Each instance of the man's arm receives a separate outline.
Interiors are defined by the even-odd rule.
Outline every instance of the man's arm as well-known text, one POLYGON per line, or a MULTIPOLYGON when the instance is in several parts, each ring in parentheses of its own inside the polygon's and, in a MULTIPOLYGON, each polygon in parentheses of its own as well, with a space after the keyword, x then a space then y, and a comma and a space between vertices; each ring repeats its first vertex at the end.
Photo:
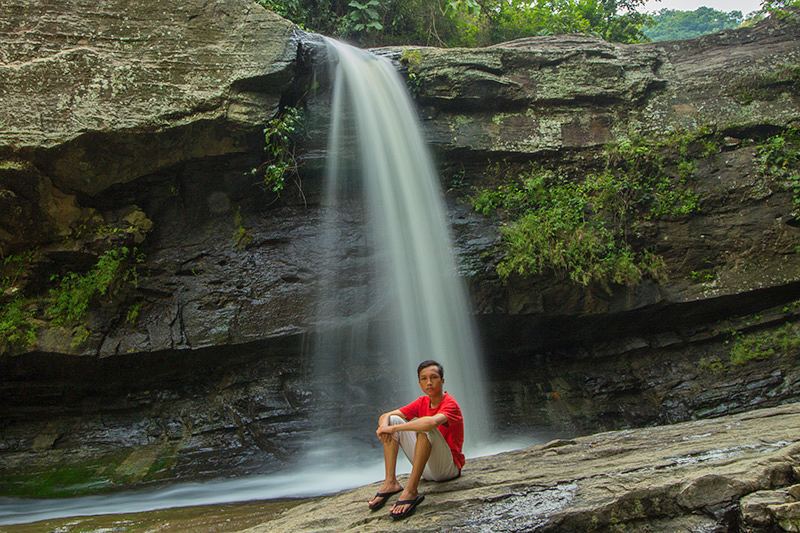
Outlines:
MULTIPOLYGON (((424 432, 429 431, 448 421, 447 417, 443 413, 439 413, 433 416, 421 417, 405 423, 391 426, 387 425, 380 425, 377 431, 378 436, 387 435, 387 436, 399 431, 407 431, 424 432)), ((395 414, 393 412, 388 414, 395 414)))
POLYGON ((399 409, 396 409, 389 412, 384 413, 379 417, 378 426, 379 428, 383 426, 388 426, 389 418, 393 415, 398 416, 405 419, 405 417, 399 409))
POLYGON ((389 418, 393 415, 398 416, 405 419, 405 415, 398 409, 384 413, 379 417, 378 426, 376 432, 377 437, 386 443, 391 437, 391 432, 382 431, 383 428, 389 427, 389 418))

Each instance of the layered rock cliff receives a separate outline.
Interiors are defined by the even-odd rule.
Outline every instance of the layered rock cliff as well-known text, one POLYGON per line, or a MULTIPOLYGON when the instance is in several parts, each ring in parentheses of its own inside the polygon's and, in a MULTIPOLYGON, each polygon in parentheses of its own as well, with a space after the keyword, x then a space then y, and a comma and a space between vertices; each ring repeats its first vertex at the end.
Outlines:
MULTIPOLYGON (((326 114, 325 85, 315 93, 313 40, 279 18, 245 1, 222 0, 167 8, 155 3, 49 4, 44 12, 13 1, 0 28, 0 206, 0 250, 18 259, 4 264, 3 303, 28 313, 17 329, 33 336, 5 343, 0 363, 0 407, 3 492, 30 495, 60 494, 91 482, 93 488, 275 468, 308 432, 307 347, 313 331, 313 296, 320 280, 317 224, 324 214, 318 199, 326 114), (263 128, 281 106, 305 107, 309 134, 297 143, 304 160, 299 187, 290 184, 279 199, 251 171, 263 164, 263 128), (90 272, 106 254, 137 249, 125 258, 138 280, 111 286, 115 295, 94 294, 87 315, 73 322, 54 319, 51 277, 90 272)), ((798 120, 799 25, 769 21, 755 27, 682 42, 624 46, 583 37, 532 38, 481 50, 402 49, 380 51, 398 60, 419 100, 424 127, 439 156, 460 262, 487 350, 494 395, 509 424, 546 425, 582 432, 721 414, 798 399, 797 326, 800 266, 791 182, 761 171, 758 146, 790 131, 798 120), (468 203, 474 189, 502 183, 533 163, 562 168, 576 182, 601 166, 605 145, 633 137, 657 137, 673 131, 714 138, 713 151, 689 146, 694 166, 688 184, 700 199, 698 212, 654 219, 643 225, 639 243, 662 256, 667 275, 628 286, 582 286, 555 271, 501 281, 495 270, 504 253, 499 233, 503 218, 476 214, 468 203), (751 356, 731 361, 735 345, 751 356)), ((360 258, 344 253, 342 266, 359 280, 360 258)))

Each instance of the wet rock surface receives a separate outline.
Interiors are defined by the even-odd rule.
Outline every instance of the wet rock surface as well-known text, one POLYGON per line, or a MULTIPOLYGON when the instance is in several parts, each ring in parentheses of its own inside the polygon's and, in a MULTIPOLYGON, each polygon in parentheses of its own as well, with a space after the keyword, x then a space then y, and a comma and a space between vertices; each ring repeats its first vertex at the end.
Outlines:
POLYGON ((376 490, 376 484, 300 505, 248 531, 344 531, 408 531, 431 530, 466 531, 709 531, 790 531, 791 517, 797 505, 796 490, 800 445, 796 430, 800 421, 800 405, 791 404, 777 408, 756 410, 744 414, 672 425, 595 434, 554 445, 543 445, 516 452, 469 461, 460 479, 443 483, 422 482, 421 491, 427 497, 413 516, 401 522, 392 521, 385 510, 370 514, 365 503, 376 490))
POLYGON ((244 345, 227 352, 200 350, 178 353, 161 352, 123 360, 104 359, 99 361, 45 353, 19 364, 3 360, 0 388, 0 418, 2 425, 0 492, 25 497, 57 497, 172 481, 271 472, 283 466, 309 434, 307 389, 303 384, 305 377, 294 356, 296 338, 290 338, 283 346, 244 345))

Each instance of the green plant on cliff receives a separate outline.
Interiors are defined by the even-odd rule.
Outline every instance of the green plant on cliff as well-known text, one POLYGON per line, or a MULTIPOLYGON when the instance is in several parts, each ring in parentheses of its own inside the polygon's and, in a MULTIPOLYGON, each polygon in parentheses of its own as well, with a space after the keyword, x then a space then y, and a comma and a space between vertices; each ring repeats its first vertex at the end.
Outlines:
POLYGON ((647 251, 636 253, 624 239, 623 228, 627 214, 625 205, 614 200, 625 186, 611 174, 606 172, 588 176, 583 182, 575 183, 556 173, 535 169, 519 183, 505 185, 494 191, 482 191, 474 200, 475 209, 485 214, 499 208, 512 215, 513 220, 501 229, 505 248, 505 258, 497 265, 498 274, 505 279, 513 273, 524 275, 535 274, 547 269, 566 274, 574 282, 585 285, 595 282, 605 285, 609 283, 630 284, 638 282, 644 275, 659 277, 664 263, 647 251))
POLYGON ((5 257, 0 264, 0 296, 8 291, 15 292, 15 285, 18 281, 29 269, 36 252, 32 250, 28 250, 17 254, 13 254, 5 257))
POLYGON ((416 96, 420 92, 421 80, 418 73, 422 60, 422 53, 418 50, 405 49, 401 54, 400 59, 400 63, 406 67, 406 77, 408 89, 412 95, 416 96))
POLYGON ((141 312, 141 302, 138 302, 131 305, 128 309, 126 313, 126 322, 131 325, 136 325, 141 312))
POLYGON ((37 327, 34 321, 35 304, 22 296, 18 283, 23 276, 29 271, 36 252, 32 250, 7 256, 0 263, 0 354, 15 346, 20 347, 29 346, 35 342, 37 327))
POLYGON ((295 137, 299 132, 302 125, 302 118, 301 113, 298 109, 286 106, 280 114, 268 122, 264 130, 265 145, 264 149, 268 159, 253 171, 254 174, 262 173, 264 185, 277 195, 281 194, 285 187, 287 176, 293 176, 299 191, 302 195, 298 174, 298 164, 295 154, 295 137))
POLYGON ((30 302, 20 297, 16 297, 10 301, 0 306, 0 353, 2 353, 12 346, 30 346, 35 342, 37 328, 33 320, 34 316, 30 302))
POLYGON ((480 190, 471 198, 475 210, 485 215, 495 212, 506 222, 501 229, 504 256, 497 266, 498 273, 504 280, 513 274, 524 276, 537 274, 547 270, 562 274, 582 286, 597 283, 607 288, 610 283, 637 284, 643 277, 662 278, 665 270, 663 259, 647 249, 636 249, 631 243, 643 222, 651 219, 685 217, 699 210, 699 197, 688 185, 694 170, 693 158, 707 156, 717 150, 717 143, 711 140, 716 134, 707 129, 693 132, 681 132, 659 138, 632 137, 607 147, 603 154, 605 164, 602 171, 588 174, 584 179, 578 180, 557 172, 536 167, 495 188, 480 190))
POLYGON ((800 130, 791 127, 778 134, 770 137, 757 146, 756 159, 758 171, 763 176, 781 181, 786 188, 792 192, 793 216, 800 216, 800 130))
POLYGON ((721 361, 719 357, 714 356, 706 357, 704 356, 699 359, 698 364, 698 368, 703 371, 709 372, 715 374, 719 373, 725 370, 725 364, 721 361))
POLYGON ((736 332, 734 336, 734 341, 730 350, 730 360, 733 365, 742 365, 752 361, 767 359, 777 355, 786 355, 795 354, 800 348, 800 325, 793 323, 787 323, 777 329, 759 333, 743 334, 736 332))
POLYGON ((92 302, 102 298, 110 300, 120 295, 125 289, 137 286, 138 282, 137 264, 142 262, 143 258, 137 250, 123 246, 108 250, 101 255, 94 266, 87 273, 70 272, 58 278, 54 276, 51 280, 59 282, 57 286, 50 291, 48 296, 49 304, 45 310, 45 315, 56 325, 74 328, 73 345, 79 345, 88 338, 89 332, 84 322, 92 302))

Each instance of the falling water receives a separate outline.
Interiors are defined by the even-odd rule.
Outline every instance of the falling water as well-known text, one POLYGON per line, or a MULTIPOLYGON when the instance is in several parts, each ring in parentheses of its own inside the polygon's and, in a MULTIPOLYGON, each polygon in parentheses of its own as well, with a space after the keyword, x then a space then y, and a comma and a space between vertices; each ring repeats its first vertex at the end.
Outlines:
POLYGON ((415 109, 404 84, 388 60, 327 38, 328 53, 334 66, 331 127, 329 135, 326 208, 329 214, 321 248, 329 250, 328 267, 334 271, 347 253, 363 256, 366 273, 360 280, 360 291, 353 287, 352 273, 337 273, 324 282, 318 315, 324 327, 315 348, 319 381, 325 383, 322 394, 330 406, 363 402, 364 409, 378 405, 386 410, 403 405, 420 394, 415 373, 419 361, 436 358, 445 367, 445 389, 457 399, 464 413, 467 451, 487 439, 486 378, 463 284, 457 274, 438 176, 422 136, 415 109), (361 222, 366 229, 359 243, 341 243, 341 226, 361 222), (394 377, 380 382, 373 373, 394 377), (373 389, 363 384, 373 376, 373 389))
MULTIPOLYGON (((504 444, 491 443, 486 410, 485 378, 465 291, 456 273, 438 178, 420 132, 415 110, 399 76, 388 61, 329 39, 329 52, 335 63, 332 121, 329 143, 328 188, 324 209, 328 212, 321 245, 327 251, 328 263, 313 266, 324 274, 318 313, 322 325, 314 355, 318 381, 326 385, 318 391, 329 407, 318 422, 329 434, 354 428, 347 423, 379 408, 392 409, 418 396, 415 369, 420 360, 432 358, 444 363, 446 390, 458 399, 464 413, 466 434, 465 451, 468 456, 495 453, 531 443, 505 439, 504 444), (362 234, 341 229, 356 226, 366 229, 362 234)), ((132 512, 180 506, 323 494, 373 481, 384 473, 379 454, 362 455, 356 448, 322 450, 322 461, 300 460, 283 473, 213 482, 178 484, 151 491, 133 491, 110 495, 54 500, 3 499, 0 503, 0 524, 19 523, 66 516, 132 512)), ((319 440, 310 445, 320 452, 319 440)))

